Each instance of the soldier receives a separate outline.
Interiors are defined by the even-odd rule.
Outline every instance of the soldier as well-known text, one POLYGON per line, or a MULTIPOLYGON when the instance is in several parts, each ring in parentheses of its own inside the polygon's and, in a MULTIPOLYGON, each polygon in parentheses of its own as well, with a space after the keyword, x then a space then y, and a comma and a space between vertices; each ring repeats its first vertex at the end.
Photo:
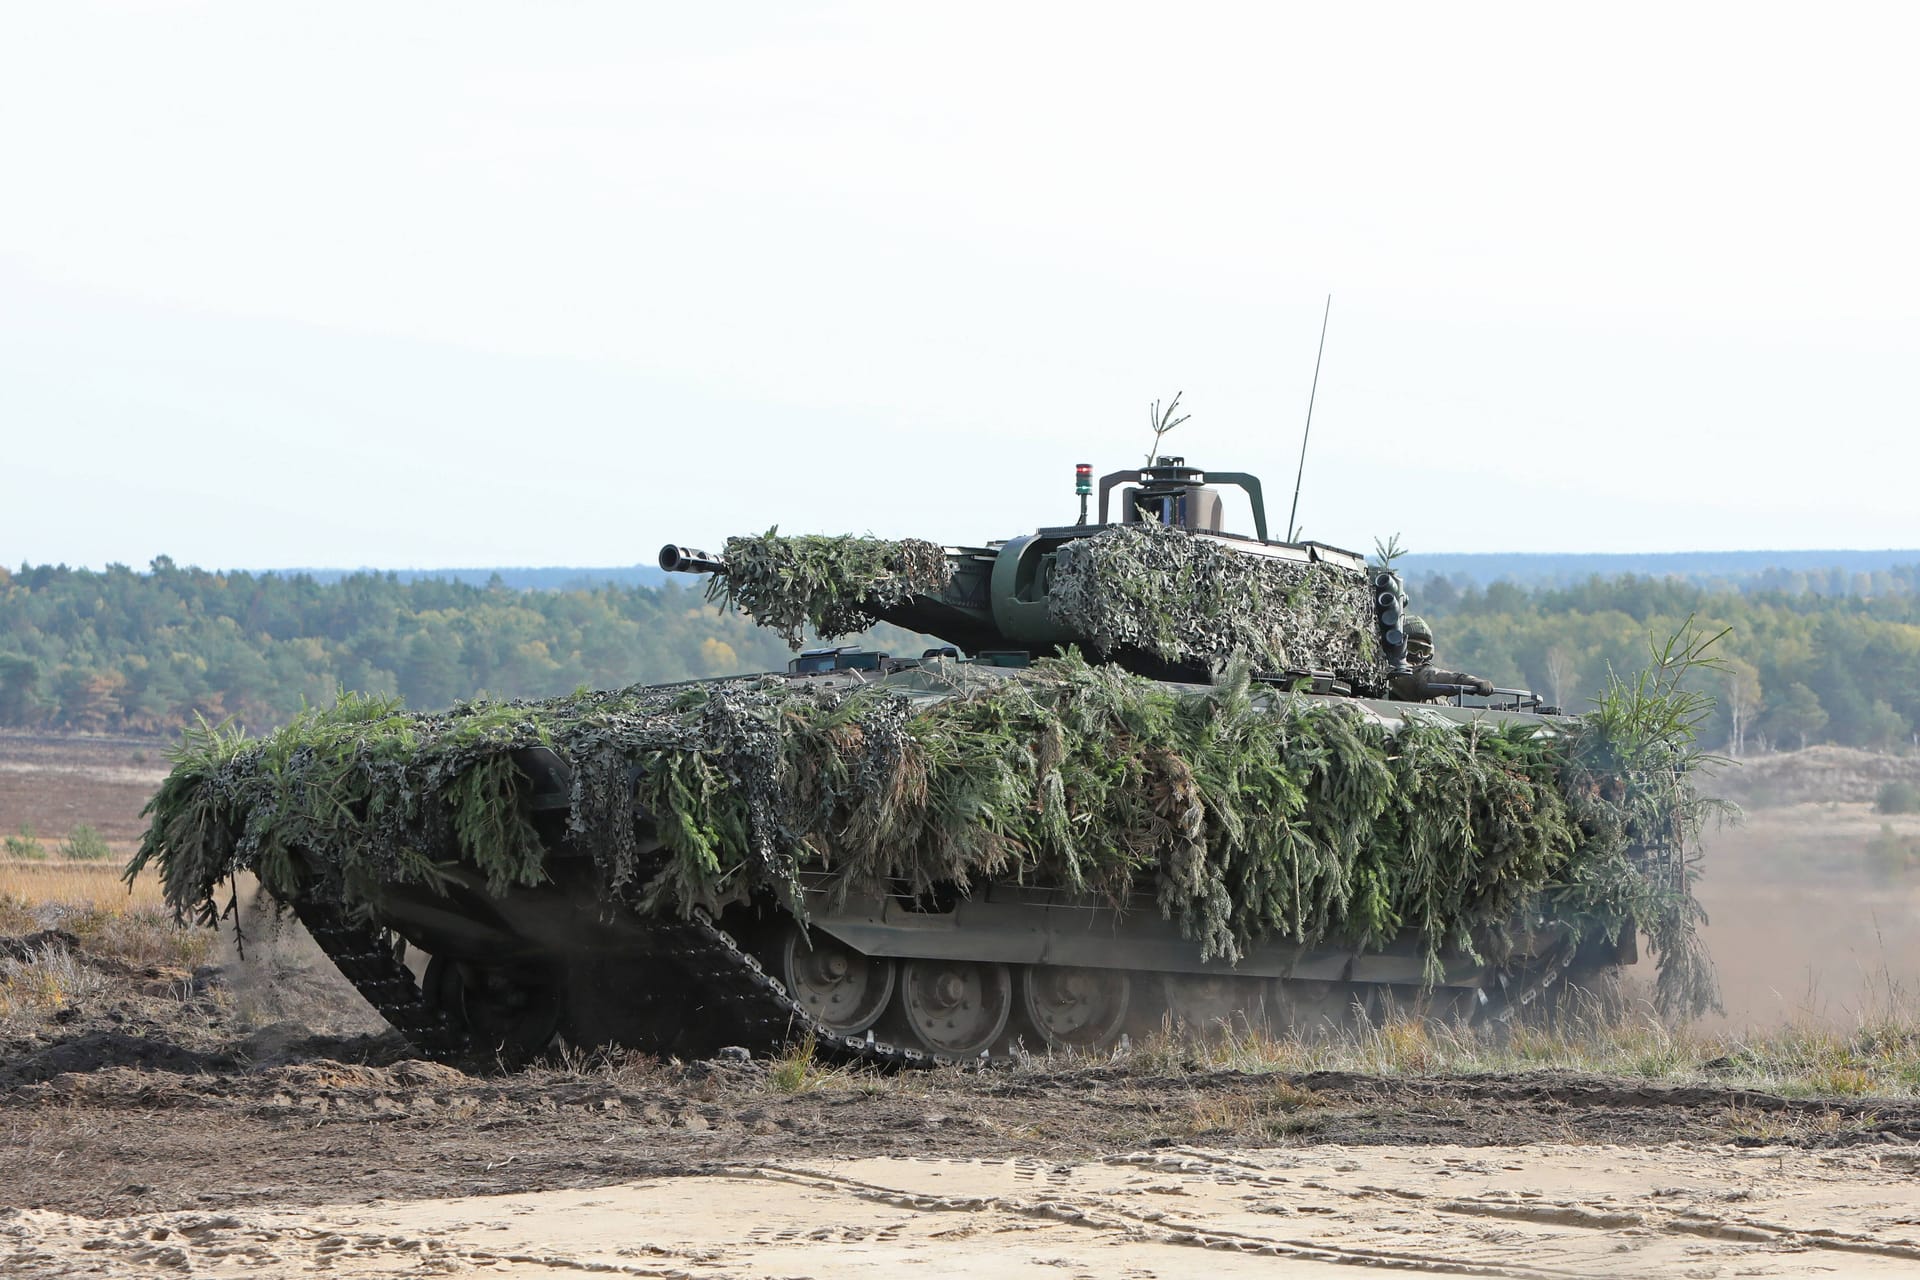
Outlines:
POLYGON ((1486 679, 1465 673, 1435 668, 1432 630, 1423 618, 1411 614, 1403 624, 1410 670, 1394 674, 1390 678, 1391 697, 1395 700, 1421 702, 1445 702, 1456 692, 1453 686, 1484 696, 1492 693, 1494 686, 1486 679))

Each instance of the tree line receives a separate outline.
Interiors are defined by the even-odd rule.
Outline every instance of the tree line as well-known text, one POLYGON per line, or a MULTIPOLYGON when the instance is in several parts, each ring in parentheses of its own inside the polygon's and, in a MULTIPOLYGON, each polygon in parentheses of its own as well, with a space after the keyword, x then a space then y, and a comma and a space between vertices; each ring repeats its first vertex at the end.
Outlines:
POLYGON ((1414 608, 1434 623, 1440 662, 1533 689, 1569 710, 1580 710, 1613 672, 1624 676, 1646 665, 1648 638, 1665 639, 1692 619, 1697 626, 1729 632, 1716 647, 1725 668, 1696 674, 1696 683, 1718 701, 1707 744, 1737 754, 1831 742, 1884 751, 1912 747, 1920 730, 1920 597, 1910 589, 1915 569, 1905 565, 1893 574, 1894 590, 1841 595, 1806 590, 1717 591, 1671 579, 1636 576, 1596 577, 1576 586, 1527 591, 1499 581, 1482 589, 1431 576, 1408 584, 1414 608))
POLYGON ((412 706, 435 709, 482 692, 503 697, 548 697, 583 686, 612 687, 783 667, 789 653, 775 635, 706 603, 698 587, 607 587, 584 591, 528 591, 361 572, 324 585, 308 575, 249 574, 178 567, 163 555, 144 574, 116 564, 101 572, 50 565, 0 571, 0 726, 145 733, 171 732, 201 716, 214 722, 231 716, 252 732, 283 723, 305 704, 330 704, 340 688, 400 695, 412 706))
MULTIPOLYGON (((774 633, 708 604, 697 586, 609 586, 549 592, 362 572, 324 583, 308 575, 206 571, 159 558, 143 573, 116 564, 101 572, 55 565, 0 569, 0 727, 165 734, 194 720, 233 718, 253 732, 286 722, 304 704, 330 703, 339 688, 400 695, 412 706, 435 709, 472 696, 548 697, 580 687, 611 687, 782 668, 790 654, 774 633)), ((1920 595, 1908 590, 1839 595, 1807 590, 1717 591, 1673 579, 1626 575, 1531 591, 1500 581, 1483 589, 1429 574, 1409 582, 1414 608, 1435 624, 1440 663, 1539 691, 1569 711, 1582 708, 1608 677, 1644 666, 1649 636, 1664 639, 1687 622, 1731 632, 1719 647, 1726 669, 1697 676, 1719 701, 1708 744, 1738 753, 1831 741, 1884 750, 1912 745, 1920 728, 1920 595)), ((882 642, 909 652, 920 639, 887 628, 882 642)))

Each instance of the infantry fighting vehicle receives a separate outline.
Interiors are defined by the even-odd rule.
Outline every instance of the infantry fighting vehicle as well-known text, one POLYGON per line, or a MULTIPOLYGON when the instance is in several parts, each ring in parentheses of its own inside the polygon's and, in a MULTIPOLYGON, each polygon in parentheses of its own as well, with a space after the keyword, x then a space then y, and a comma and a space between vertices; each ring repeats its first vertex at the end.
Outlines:
MULTIPOLYGON (((570 761, 540 746, 517 753, 527 811, 553 853, 544 884, 501 887, 471 869, 450 868, 436 882, 377 886, 370 921, 316 895, 294 905, 316 939, 379 1010, 426 1054, 530 1054, 559 1036, 579 1045, 612 1042, 689 1056, 736 1044, 758 1053, 810 1036, 823 1053, 870 1060, 974 1060, 1012 1049, 1099 1048, 1171 1018, 1196 1028, 1226 1020, 1283 1028, 1333 1021, 1393 999, 1464 1017, 1504 1016, 1571 968, 1633 961, 1634 928, 1627 926, 1616 944, 1574 948, 1552 922, 1516 921, 1513 951, 1496 965, 1449 951, 1437 984, 1412 938, 1373 948, 1262 942, 1230 964, 1211 960, 1155 907, 1150 888, 1123 902, 1037 883, 976 883, 964 894, 947 885, 843 897, 827 870, 804 874, 804 921, 766 894, 717 914, 647 913, 607 899, 589 853, 598 834, 569 827, 570 761), (396 939, 431 957, 420 982, 400 962, 396 939)), ((1217 673, 1208 657, 1139 643, 1091 644, 1048 605, 1062 578, 1062 553, 1118 525, 1147 522, 1178 528, 1224 551, 1312 575, 1351 595, 1370 634, 1350 664, 1302 659, 1258 675, 1276 698, 1338 699, 1392 731, 1413 709, 1386 698, 1388 676, 1406 661, 1400 579, 1335 546, 1271 539, 1259 480, 1160 458, 1155 466, 1110 474, 1099 480, 1097 518, 1086 518, 1094 477, 1078 468, 1081 520, 981 546, 945 548, 950 572, 945 588, 874 605, 873 616, 945 643, 917 654, 889 655, 845 647, 808 650, 792 662, 785 679, 833 687, 887 683, 917 704, 948 696, 936 673, 961 664, 982 673, 1013 671, 1071 644, 1150 679, 1206 685, 1217 673), (1243 490, 1254 532, 1227 532, 1221 485, 1243 490)), ((1456 696, 1420 715, 1528 723, 1549 735, 1568 722, 1526 690, 1498 688, 1491 697, 1456 696)), ((669 571, 726 575, 723 556, 668 545, 659 560, 669 571)))

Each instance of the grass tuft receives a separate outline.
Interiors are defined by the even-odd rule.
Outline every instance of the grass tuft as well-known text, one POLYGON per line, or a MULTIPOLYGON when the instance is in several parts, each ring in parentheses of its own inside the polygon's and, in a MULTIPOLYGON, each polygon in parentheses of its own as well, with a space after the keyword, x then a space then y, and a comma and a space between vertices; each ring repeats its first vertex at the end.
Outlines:
POLYGON ((95 862, 113 858, 113 850, 98 830, 89 824, 81 824, 73 829, 58 847, 60 857, 72 861, 95 862))
POLYGON ((10 1020, 23 1015, 44 1016, 106 994, 111 980, 58 943, 50 943, 31 950, 25 957, 0 956, 0 1020, 10 1020))
POLYGON ((811 1092, 829 1087, 859 1088, 867 1078, 865 1074, 842 1067, 824 1065, 818 1060, 816 1042, 809 1036, 789 1046, 783 1054, 772 1062, 767 1078, 769 1087, 778 1093, 791 1094, 811 1092))
POLYGON ((1328 1107, 1328 1099, 1308 1089, 1300 1088, 1285 1080, 1277 1080, 1256 1093, 1197 1097, 1191 1102, 1188 1123, 1191 1136, 1216 1135, 1248 1136, 1260 1139, 1278 1139, 1311 1133, 1324 1119, 1314 1111, 1328 1107))

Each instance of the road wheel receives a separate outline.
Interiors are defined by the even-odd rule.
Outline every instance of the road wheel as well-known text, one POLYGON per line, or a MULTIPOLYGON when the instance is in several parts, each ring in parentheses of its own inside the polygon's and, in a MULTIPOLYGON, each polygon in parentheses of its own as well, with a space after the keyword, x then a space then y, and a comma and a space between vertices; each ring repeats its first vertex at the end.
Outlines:
POLYGON ((788 930, 780 950, 780 974, 791 996, 826 1029, 838 1036, 857 1035, 871 1028, 888 1006, 896 984, 896 968, 891 958, 866 956, 820 931, 809 931, 797 925, 788 930))
POLYGON ((990 1051, 1006 1030, 1012 1009, 1012 980, 1006 965, 960 961, 914 959, 904 962, 898 1004, 907 1032, 928 1052, 956 1059, 976 1058, 990 1051))
POLYGON ((1036 965, 1024 968, 1020 976, 1021 1011, 1025 1023, 1048 1049, 1103 1049, 1115 1043, 1128 1009, 1131 987, 1129 976, 1125 970, 1036 965))

